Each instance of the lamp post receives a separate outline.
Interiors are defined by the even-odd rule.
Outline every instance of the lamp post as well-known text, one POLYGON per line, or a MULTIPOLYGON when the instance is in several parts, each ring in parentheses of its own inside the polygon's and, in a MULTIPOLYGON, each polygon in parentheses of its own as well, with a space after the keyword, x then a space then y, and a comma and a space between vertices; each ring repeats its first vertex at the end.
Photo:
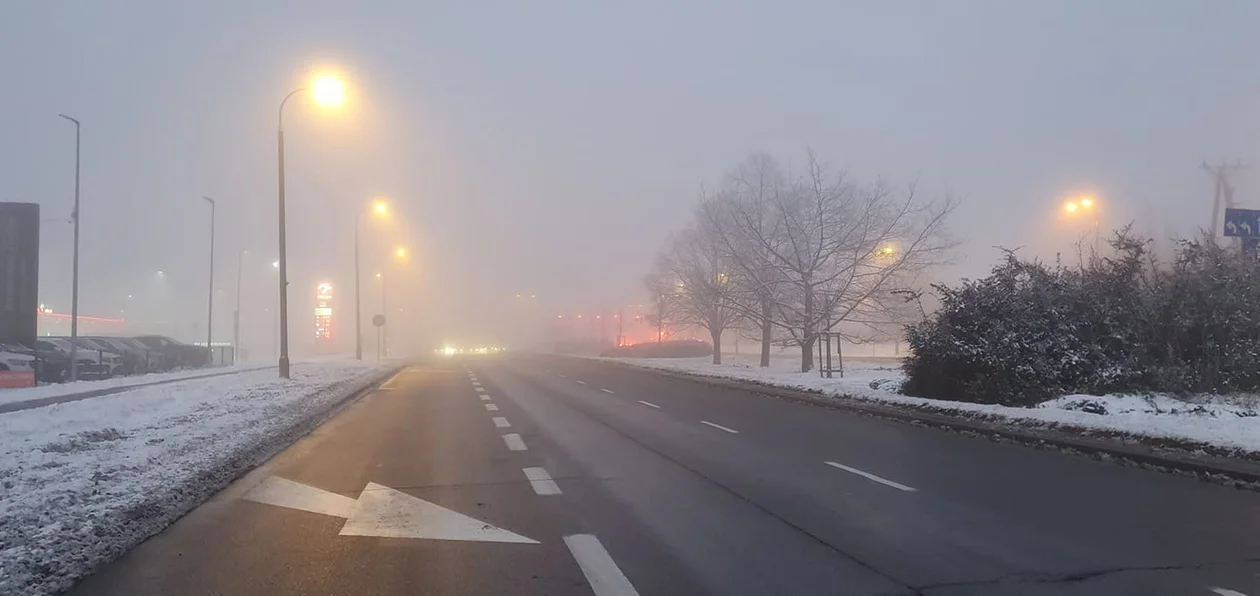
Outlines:
POLYGON ((234 364, 239 360, 240 348, 240 316, 242 289, 242 282, 243 262, 247 250, 242 249, 239 253, 238 258, 238 274, 236 284, 236 299, 235 308, 233 314, 233 336, 234 364))
POLYGON ((279 277, 279 331, 280 353, 278 365, 280 378, 290 379, 290 360, 288 347, 287 276, 286 227, 285 210, 285 162, 283 120, 283 112, 288 100, 297 94, 309 89, 313 92, 316 102, 322 105, 332 107, 340 105, 344 102, 344 89, 340 80, 330 76, 322 76, 315 79, 310 87, 301 87, 290 92, 282 100, 278 109, 277 132, 278 164, 278 223, 279 257, 278 261, 279 277))
MULTIPOLYGON (((362 360, 362 348, 361 325, 362 315, 361 311, 360 270, 360 234, 361 222, 363 211, 359 210, 356 214, 354 228, 354 282, 355 304, 355 360, 362 360)), ((377 201, 373 206, 373 212, 382 216, 388 212, 388 205, 383 201, 377 201)))
POLYGON ((214 259, 215 213, 215 200, 209 197, 201 197, 210 204, 210 235, 209 258, 208 300, 207 323, 207 338, 206 343, 208 354, 208 365, 213 365, 212 329, 213 313, 214 289, 214 259))
POLYGON ((77 340, 78 306, 80 223, 80 174, 81 152, 81 124, 79 120, 64 114, 59 114, 59 117, 72 122, 76 127, 75 160, 75 176, 74 203, 71 216, 73 223, 72 291, 71 304, 71 337, 69 359, 69 378, 71 382, 77 380, 77 360, 76 356, 77 340))

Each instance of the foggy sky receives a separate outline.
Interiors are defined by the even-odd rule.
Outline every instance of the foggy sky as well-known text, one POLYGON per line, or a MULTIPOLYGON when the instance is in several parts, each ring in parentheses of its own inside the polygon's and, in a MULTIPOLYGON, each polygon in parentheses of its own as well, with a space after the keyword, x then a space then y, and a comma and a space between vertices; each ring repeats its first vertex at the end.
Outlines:
MULTIPOLYGON (((609 309, 641 298, 641 281, 661 240, 684 223, 698 191, 753 151, 770 151, 788 163, 802 160, 807 146, 856 176, 902 182, 917 178, 924 193, 954 193, 964 200, 950 228, 967 242, 943 279, 984 274, 999 244, 1046 256, 1068 250, 1076 232, 1057 220, 1059 200, 1075 192, 1094 192, 1106 209, 1102 226, 1132 221, 1149 235, 1189 234, 1209 222, 1211 183, 1199 163, 1238 158, 1255 166, 1237 178, 1241 200, 1259 208, 1260 4, 1250 0, 843 1, 426 2, 84 1, 9 2, 0 13, 0 200, 39 202, 47 219, 68 217, 73 187, 73 127, 56 117, 60 111, 83 120, 82 313, 108 315, 127 309, 126 294, 153 296, 154 271, 167 271, 169 302, 187 337, 204 317, 208 227, 205 194, 218 200, 216 337, 228 335, 239 251, 246 248, 243 319, 248 327, 270 327, 276 250, 276 109, 281 98, 322 67, 347 77, 350 104, 340 113, 325 113, 300 100, 286 110, 292 308, 305 313, 315 281, 334 280, 342 307, 350 306, 352 219, 375 196, 389 197, 397 208, 393 223, 365 221, 364 302, 380 300, 368 277, 396 244, 412 247, 411 263, 393 266, 390 300, 411 310, 416 333, 438 339, 490 334, 521 319, 609 309), (537 294, 535 305, 514 303, 516 293, 537 294)), ((41 300, 63 312, 69 307, 70 226, 47 220, 42 229, 41 300)))

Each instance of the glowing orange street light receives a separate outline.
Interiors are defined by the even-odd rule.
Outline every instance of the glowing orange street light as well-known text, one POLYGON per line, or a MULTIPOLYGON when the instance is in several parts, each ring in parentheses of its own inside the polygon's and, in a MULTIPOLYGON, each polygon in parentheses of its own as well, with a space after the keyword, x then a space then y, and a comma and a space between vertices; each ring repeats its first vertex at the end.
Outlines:
POLYGON ((395 256, 400 259, 405 259, 408 254, 406 247, 398 247, 395 252, 395 256))

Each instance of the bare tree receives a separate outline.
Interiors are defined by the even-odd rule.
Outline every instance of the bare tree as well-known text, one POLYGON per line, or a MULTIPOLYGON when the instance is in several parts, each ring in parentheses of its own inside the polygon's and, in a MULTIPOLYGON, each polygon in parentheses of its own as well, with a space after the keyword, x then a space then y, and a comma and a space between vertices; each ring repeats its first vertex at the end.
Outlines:
POLYGON ((667 299, 672 303, 672 314, 677 323, 702 328, 709 333, 712 343, 714 364, 721 364, 722 333, 734 325, 739 314, 734 307, 733 290, 729 263, 713 239, 694 227, 689 227, 671 237, 658 256, 657 271, 660 277, 673 280, 674 286, 667 299))
POLYGON ((801 349, 801 371, 809 371, 813 365, 813 348, 821 331, 837 331, 851 339, 860 339, 863 327, 873 332, 901 316, 906 303, 891 292, 905 288, 922 271, 945 262, 952 244, 943 226, 957 203, 949 196, 940 201, 922 201, 913 184, 899 192, 881 182, 866 186, 850 181, 843 172, 833 173, 810 152, 805 173, 790 179, 765 156, 754 156, 731 177, 736 191, 720 192, 702 202, 701 213, 715 226, 745 285, 768 301, 760 305, 769 312, 768 322, 786 330, 801 349))
POLYGON ((698 230, 722 256, 728 266, 730 274, 728 293, 731 299, 731 306, 743 319, 756 326, 760 334, 760 367, 768 367, 774 333, 773 310, 785 279, 772 264, 771 251, 784 236, 779 231, 780 222, 772 218, 772 196, 785 190, 786 179, 779 164, 767 154, 753 154, 729 174, 717 190, 703 193, 696 212, 698 230))

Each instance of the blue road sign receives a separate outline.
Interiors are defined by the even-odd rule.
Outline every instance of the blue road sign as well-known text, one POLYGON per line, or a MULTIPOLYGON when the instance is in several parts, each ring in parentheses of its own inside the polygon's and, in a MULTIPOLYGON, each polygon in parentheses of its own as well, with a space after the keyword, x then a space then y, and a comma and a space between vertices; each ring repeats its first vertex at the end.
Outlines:
POLYGON ((1260 238, 1260 210, 1226 208, 1225 212, 1224 225, 1224 236, 1229 237, 1252 238, 1260 238))

